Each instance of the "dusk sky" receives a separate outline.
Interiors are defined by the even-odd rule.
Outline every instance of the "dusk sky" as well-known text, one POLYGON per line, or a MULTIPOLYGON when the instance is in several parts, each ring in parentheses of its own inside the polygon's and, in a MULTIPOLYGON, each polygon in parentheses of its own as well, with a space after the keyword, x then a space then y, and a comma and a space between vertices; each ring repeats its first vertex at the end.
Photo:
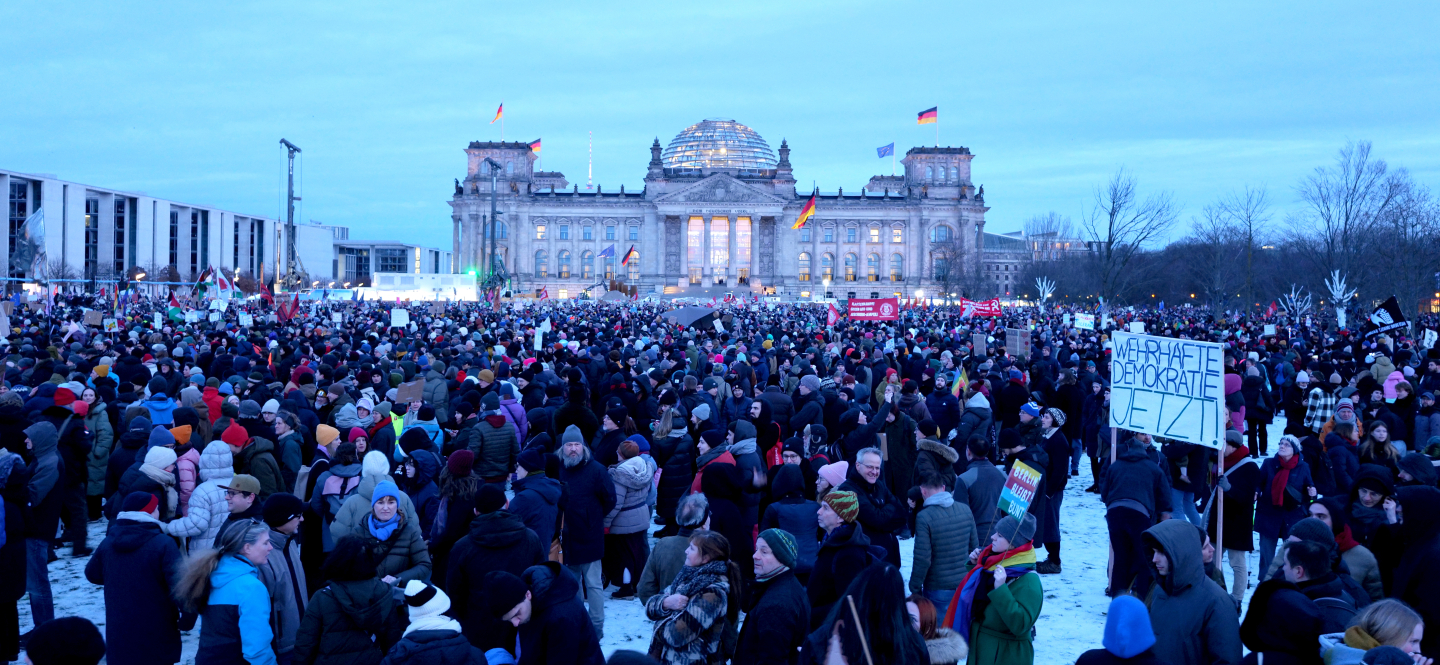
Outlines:
POLYGON ((503 100, 506 140, 544 139, 543 166, 585 186, 588 132, 594 132, 594 180, 606 188, 641 189, 650 146, 707 117, 732 118, 757 130, 775 148, 787 138, 799 189, 858 190, 873 174, 890 174, 890 158, 876 159, 875 148, 894 141, 898 151, 935 142, 934 126, 916 126, 916 112, 938 105, 940 144, 973 150, 973 181, 986 186, 987 231, 1015 231, 1031 216, 1053 210, 1078 220, 1097 186, 1121 166, 1133 173, 1144 192, 1173 191, 1187 221, 1205 204, 1244 185, 1269 187, 1280 216, 1298 207, 1294 186, 1348 141, 1372 140, 1375 153, 1430 186, 1440 185, 1440 14, 1434 3, 1022 3, 917 2, 293 3, 5 3, 0 6, 0 167, 259 215, 280 216, 283 181, 282 136, 304 148, 303 219, 350 226, 352 237, 402 240, 449 248, 451 179, 464 176, 464 146, 471 140, 500 140, 500 124, 487 124, 503 100))

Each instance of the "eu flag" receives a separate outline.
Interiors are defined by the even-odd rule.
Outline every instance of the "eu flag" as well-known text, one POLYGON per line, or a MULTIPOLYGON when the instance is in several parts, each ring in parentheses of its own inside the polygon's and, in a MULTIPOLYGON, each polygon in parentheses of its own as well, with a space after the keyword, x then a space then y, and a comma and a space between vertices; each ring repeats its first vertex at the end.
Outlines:
POLYGON ((613 258, 615 255, 615 245, 611 244, 605 249, 600 252, 598 256, 602 258, 607 258, 605 257, 613 258))
POLYGON ((878 158, 882 158, 886 156, 893 156, 895 144, 893 142, 887 145, 877 148, 877 154, 878 158))

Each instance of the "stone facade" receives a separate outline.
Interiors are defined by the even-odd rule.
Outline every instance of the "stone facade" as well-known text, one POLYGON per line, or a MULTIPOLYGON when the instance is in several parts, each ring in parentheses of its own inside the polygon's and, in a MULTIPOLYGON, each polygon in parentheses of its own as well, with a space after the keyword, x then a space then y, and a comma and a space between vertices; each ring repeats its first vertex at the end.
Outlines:
MULTIPOLYGON (((759 168, 750 160, 742 168, 724 160, 724 146, 691 141, 687 147, 721 155, 700 166, 671 166, 655 140, 642 191, 582 189, 557 172, 533 171, 537 156, 525 142, 473 142, 466 148, 468 168, 451 201, 456 273, 476 269, 481 263, 481 235, 491 212, 491 179, 495 178, 500 225, 496 227, 498 252, 517 292, 547 290, 554 297, 563 289, 572 296, 607 279, 607 273, 644 293, 719 289, 794 295, 826 293, 823 281, 828 276, 834 297, 914 296, 915 291, 933 287, 934 250, 960 247, 975 261, 984 223, 983 190, 972 185, 969 149, 917 147, 905 153, 903 176, 876 176, 857 193, 817 194, 816 212, 803 230, 791 229, 811 193, 797 191, 786 142, 782 142, 778 159, 759 168), (619 264, 632 244, 638 254, 633 267, 619 264), (492 174, 487 158, 500 166, 492 174), (613 244, 613 259, 603 256, 613 244)), ((746 131, 751 143, 764 140, 734 121, 723 121, 746 131)))

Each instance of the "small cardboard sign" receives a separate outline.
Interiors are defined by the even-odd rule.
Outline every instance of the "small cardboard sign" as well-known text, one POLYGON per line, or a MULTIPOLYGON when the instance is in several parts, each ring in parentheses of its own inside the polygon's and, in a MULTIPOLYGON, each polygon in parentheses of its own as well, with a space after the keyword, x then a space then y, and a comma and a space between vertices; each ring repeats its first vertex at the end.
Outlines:
POLYGON ((1425 348, 1432 348, 1436 345, 1437 337, 1440 337, 1435 330, 1428 329, 1424 331, 1422 343, 1425 348))
POLYGON ((406 404, 423 400, 423 393, 425 382, 423 379, 418 379, 408 383, 402 383, 397 390, 397 402, 406 404))
POLYGON ((439 301, 430 303, 429 310, 430 315, 435 316, 443 316, 445 311, 445 305, 439 301))
MULTIPOLYGON (((1038 484, 1041 478, 1041 473, 1023 462, 1017 461, 1012 468, 1002 489, 998 504, 999 510, 1022 521, 1037 492, 1038 484)), ((1013 539, 1013 533, 1009 538, 1013 539)))
MULTIPOLYGON (((220 322, 222 317, 220 312, 213 311, 208 314, 208 320, 213 323, 217 323, 220 322)), ((198 313, 188 312, 187 315, 187 322, 189 319, 189 314, 195 314, 195 321, 198 321, 198 313)))
POLYGON ((1264 331, 1263 335, 1267 337, 1271 337, 1276 336, 1276 324, 1264 324, 1264 331))
POLYGON ((972 339, 973 353, 976 355, 980 355, 985 354, 988 344, 988 336, 983 333, 972 333, 972 339))
POLYGON ((331 321, 335 323, 343 323, 344 317, 341 312, 332 312, 331 317, 331 321))
POLYGON ((1137 334, 1145 334, 1145 326, 1144 322, 1134 321, 1128 324, 1128 331, 1137 334))
POLYGON ((393 309, 390 313, 390 327, 402 327, 407 326, 410 322, 410 316, 408 310, 402 309, 393 309))
POLYGON ((87 326, 98 326, 102 324, 103 318, 103 313, 98 310, 89 310, 84 312, 84 324, 87 326))
POLYGON ((252 314, 241 312, 238 316, 240 327, 254 327, 254 318, 252 314))
POLYGON ((0 303, 0 313, 2 313, 6 316, 11 316, 14 312, 14 301, 6 300, 0 303))
POLYGON ((104 332, 110 333, 119 331, 118 321, 114 318, 104 318, 102 322, 104 332))

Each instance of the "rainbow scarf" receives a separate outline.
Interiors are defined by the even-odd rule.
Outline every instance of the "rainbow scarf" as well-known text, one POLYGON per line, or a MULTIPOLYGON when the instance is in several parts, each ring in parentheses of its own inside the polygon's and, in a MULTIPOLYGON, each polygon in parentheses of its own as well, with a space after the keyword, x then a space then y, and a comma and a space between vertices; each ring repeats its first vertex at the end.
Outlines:
POLYGON ((998 554, 993 554, 989 545, 977 556, 977 564, 965 576, 952 598, 946 611, 944 625, 948 625, 968 640, 970 635, 971 611, 976 593, 983 575, 977 573, 984 571, 993 571, 998 567, 1005 567, 1007 574, 1007 582, 1033 572, 1036 562, 1036 557, 1032 543, 1027 543, 998 554))

